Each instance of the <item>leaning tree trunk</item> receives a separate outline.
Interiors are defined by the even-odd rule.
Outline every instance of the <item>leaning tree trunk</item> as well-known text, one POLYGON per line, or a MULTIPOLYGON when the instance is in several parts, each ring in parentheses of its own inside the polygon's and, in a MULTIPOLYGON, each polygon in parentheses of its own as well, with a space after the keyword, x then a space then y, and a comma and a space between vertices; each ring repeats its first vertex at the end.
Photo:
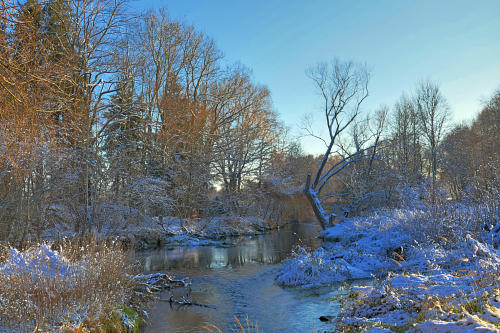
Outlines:
MULTIPOLYGON (((329 135, 329 142, 324 140, 327 149, 312 181, 310 173, 307 177, 306 184, 304 191, 322 228, 325 229, 331 219, 332 223, 335 213, 327 216, 318 196, 324 186, 330 179, 358 157, 359 152, 350 155, 327 167, 328 161, 334 145, 343 131, 353 123, 359 112, 361 103, 368 97, 368 87, 369 76, 366 66, 355 64, 351 62, 342 62, 335 60, 331 64, 321 63, 307 71, 309 76, 312 80, 323 98, 324 106, 324 114, 329 135)), ((306 130, 312 135, 317 137, 310 128, 306 130)))
POLYGON ((304 192, 312 207, 315 215, 321 226, 323 230, 326 229, 328 222, 326 218, 326 214, 317 195, 317 192, 312 188, 311 179, 311 174, 308 173, 305 187, 304 192))

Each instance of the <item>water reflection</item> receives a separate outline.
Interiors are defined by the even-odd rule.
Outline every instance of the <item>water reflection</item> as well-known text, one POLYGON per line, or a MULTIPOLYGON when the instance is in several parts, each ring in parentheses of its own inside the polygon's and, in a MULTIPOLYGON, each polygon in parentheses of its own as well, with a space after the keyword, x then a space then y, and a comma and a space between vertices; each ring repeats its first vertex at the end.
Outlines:
MULTIPOLYGON (((320 289, 299 290, 278 287, 273 280, 279 268, 278 263, 290 256, 292 250, 299 244, 313 248, 319 247, 320 242, 316 237, 321 229, 315 224, 294 224, 288 225, 285 229, 264 235, 241 239, 236 246, 226 248, 220 247, 180 247, 143 252, 138 254, 145 272, 164 271, 179 275, 193 277, 193 298, 196 302, 213 306, 214 308, 172 306, 166 302, 157 302, 151 305, 150 314, 150 324, 144 331, 149 332, 200 332, 200 326, 204 323, 213 323, 225 331, 232 328, 234 324, 233 314, 243 319, 247 316, 258 323, 261 332, 275 331, 280 332, 304 332, 323 329, 332 329, 331 325, 320 322, 317 318, 321 315, 339 313, 339 304, 332 301, 333 296, 339 293, 339 286, 330 286, 320 289)), ((169 291, 160 297, 168 299, 169 291)))
POLYGON ((143 262, 144 272, 167 270, 176 270, 187 271, 199 269, 210 269, 233 268, 251 263, 268 264, 276 264, 289 256, 293 248, 299 245, 316 248, 320 245, 320 241, 316 238, 321 229, 315 224, 304 224, 294 223, 288 225, 283 229, 269 234, 250 237, 244 237, 238 240, 236 246, 226 247, 207 246, 203 247, 180 247, 160 249, 138 253, 139 258, 143 262))

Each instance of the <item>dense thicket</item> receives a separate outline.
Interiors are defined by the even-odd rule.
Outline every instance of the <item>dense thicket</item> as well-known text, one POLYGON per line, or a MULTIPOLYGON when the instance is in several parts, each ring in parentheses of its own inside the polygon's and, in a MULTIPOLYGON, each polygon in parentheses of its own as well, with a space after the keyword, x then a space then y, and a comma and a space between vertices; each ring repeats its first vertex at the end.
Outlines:
POLYGON ((269 195, 266 179, 274 177, 276 161, 286 155, 285 133, 272 109, 270 93, 266 88, 253 82, 248 70, 240 65, 232 66, 226 64, 214 41, 190 26, 171 20, 165 12, 153 12, 137 17, 127 14, 124 2, 112 0, 29 0, 24 2, 5 0, 0 3, 0 239, 21 243, 56 223, 80 233, 94 228, 99 230, 117 215, 135 220, 158 215, 169 215, 183 218, 209 216, 216 214, 240 214, 249 204, 248 189, 250 185, 269 195))

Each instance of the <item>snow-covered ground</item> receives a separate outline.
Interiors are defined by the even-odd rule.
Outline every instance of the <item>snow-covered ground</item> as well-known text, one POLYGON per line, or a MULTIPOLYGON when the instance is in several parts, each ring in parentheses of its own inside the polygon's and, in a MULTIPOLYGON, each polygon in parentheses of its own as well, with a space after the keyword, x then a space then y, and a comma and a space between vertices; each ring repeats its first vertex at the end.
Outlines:
MULTIPOLYGON (((134 243, 139 248, 147 248, 161 245, 184 246, 200 246, 213 245, 226 246, 232 243, 226 238, 245 235, 255 235, 280 226, 256 216, 222 216, 202 218, 181 219, 176 217, 166 216, 159 216, 153 217, 143 216, 135 210, 125 206, 113 205, 108 208, 109 216, 100 228, 96 226, 91 229, 102 237, 111 237, 134 243)), ((72 224, 66 224, 58 222, 47 226, 41 237, 47 240, 52 240, 57 238, 74 236, 74 229, 72 224)), ((65 207, 57 207, 57 216, 65 215, 65 207)))
POLYGON ((436 272, 391 274, 382 281, 374 286, 360 287, 353 287, 344 309, 337 323, 339 329, 351 327, 362 328, 375 332, 391 332, 396 329, 417 332, 500 332, 500 291, 498 283, 499 275, 493 272, 459 271, 452 272, 434 271, 436 272))
MULTIPOLYGON (((444 213, 432 214, 427 209, 409 208, 371 212, 369 216, 350 218, 325 230, 320 236, 324 241, 323 246, 312 253, 300 248, 291 259, 285 263, 276 278, 280 285, 299 287, 312 287, 327 283, 372 277, 380 280, 372 287, 353 289, 351 300, 340 317, 338 325, 368 328, 375 325, 381 329, 407 325, 413 329, 430 332, 453 331, 464 327, 499 331, 500 313, 500 252, 498 248, 498 240, 500 236, 500 222, 490 231, 475 232, 459 231, 458 227, 436 216, 450 216, 444 213)), ((468 223, 467 214, 461 212, 462 220, 455 223, 468 223)))

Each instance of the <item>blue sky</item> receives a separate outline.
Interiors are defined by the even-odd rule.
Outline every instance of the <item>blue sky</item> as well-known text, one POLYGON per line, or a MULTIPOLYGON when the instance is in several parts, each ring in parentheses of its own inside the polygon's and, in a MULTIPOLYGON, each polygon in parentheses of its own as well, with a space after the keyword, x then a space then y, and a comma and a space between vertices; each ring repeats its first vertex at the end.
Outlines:
MULTIPOLYGON (((299 134, 298 125, 302 115, 317 111, 320 101, 309 79, 305 76, 305 70, 318 62, 330 60, 334 57, 366 63, 371 70, 370 95, 364 107, 368 112, 382 105, 392 106, 403 92, 411 93, 418 81, 430 79, 438 83, 450 105, 454 120, 458 122, 470 119, 480 110, 482 104, 500 85, 500 0, 461 1, 402 0, 384 1, 367 0, 349 1, 307 0, 302 1, 254 0, 245 1, 233 0, 143 0, 132 2, 132 6, 140 10, 151 8, 166 8, 172 18, 191 24, 213 38, 229 63, 240 62, 252 70, 256 81, 269 87, 273 97, 274 106, 283 122, 292 129, 292 134, 299 134)), ((313 152, 321 151, 321 147, 308 140, 304 142, 306 150, 313 152)))

